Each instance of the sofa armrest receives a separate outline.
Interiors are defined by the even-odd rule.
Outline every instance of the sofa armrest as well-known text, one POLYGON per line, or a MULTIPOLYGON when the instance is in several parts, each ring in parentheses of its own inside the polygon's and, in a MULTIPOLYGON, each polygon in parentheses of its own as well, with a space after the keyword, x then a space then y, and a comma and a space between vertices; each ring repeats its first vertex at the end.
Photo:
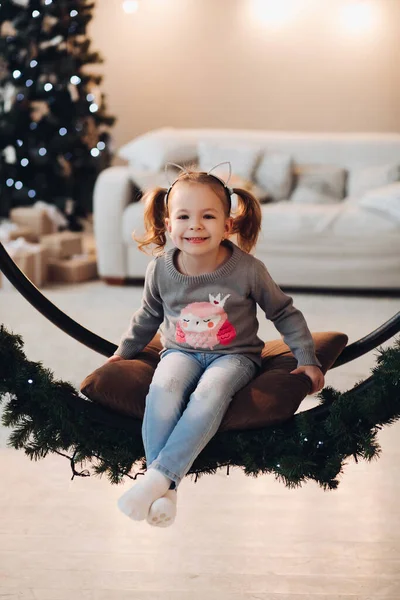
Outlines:
POLYGON ((101 172, 96 181, 93 198, 94 210, 93 220, 98 262, 98 272, 101 277, 123 278, 127 275, 125 245, 122 238, 122 226, 124 209, 132 202, 134 195, 134 188, 130 178, 128 166, 115 166, 106 169, 101 172))

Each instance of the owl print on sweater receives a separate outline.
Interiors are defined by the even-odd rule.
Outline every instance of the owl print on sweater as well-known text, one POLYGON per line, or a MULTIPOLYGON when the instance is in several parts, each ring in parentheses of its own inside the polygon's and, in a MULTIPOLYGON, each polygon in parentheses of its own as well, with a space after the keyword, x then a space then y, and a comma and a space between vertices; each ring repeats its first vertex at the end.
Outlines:
POLYGON ((228 345, 236 338, 236 331, 233 325, 229 322, 227 313, 224 308, 224 304, 230 296, 229 294, 222 298, 220 293, 216 296, 209 294, 209 302, 196 302, 189 304, 181 310, 180 316, 176 326, 175 338, 177 343, 186 343, 190 345, 194 348, 206 348, 213 349, 217 344, 228 345))

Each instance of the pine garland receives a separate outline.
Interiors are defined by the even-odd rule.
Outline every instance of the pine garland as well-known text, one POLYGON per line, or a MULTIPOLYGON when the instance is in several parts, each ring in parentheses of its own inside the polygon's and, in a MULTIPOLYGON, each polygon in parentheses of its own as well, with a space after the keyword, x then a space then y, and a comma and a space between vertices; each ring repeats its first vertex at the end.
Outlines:
MULTIPOLYGON (((378 351, 377 361, 370 378, 343 394, 328 386, 319 395, 321 402, 320 407, 297 414, 286 423, 257 430, 229 431, 217 434, 196 459, 189 473, 198 475, 215 473, 220 467, 240 466, 246 474, 254 477, 271 472, 289 488, 297 487, 309 480, 315 480, 323 489, 335 489, 347 458, 370 460, 379 457, 380 449, 377 439, 378 430, 384 425, 393 423, 400 418, 400 338, 391 348, 378 351)), ((22 336, 12 334, 2 325, 0 329, 0 402, 5 401, 2 423, 12 429, 8 444, 17 449, 23 449, 31 459, 42 459, 50 452, 59 453, 70 459, 74 475, 89 475, 89 471, 77 472, 75 468, 77 464, 90 466, 96 475, 106 474, 112 483, 118 483, 130 473, 135 462, 145 469, 144 452, 141 435, 141 421, 120 416, 93 403, 81 395, 71 384, 55 379, 51 371, 38 362, 28 361, 23 351, 22 336)))

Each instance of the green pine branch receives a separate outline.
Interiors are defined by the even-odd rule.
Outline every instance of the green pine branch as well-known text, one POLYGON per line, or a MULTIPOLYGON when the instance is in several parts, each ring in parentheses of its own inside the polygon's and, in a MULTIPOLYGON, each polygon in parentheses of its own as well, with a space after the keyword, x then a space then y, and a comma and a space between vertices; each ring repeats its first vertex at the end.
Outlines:
MULTIPOLYGON (((198 476, 215 473, 221 467, 241 467, 247 475, 256 477, 265 474, 271 474, 291 489, 313 479, 324 489, 336 489, 348 458, 371 461, 379 456, 381 450, 377 438, 379 429, 400 419, 400 338, 388 349, 380 351, 368 382, 343 393, 327 386, 320 394, 322 410, 314 409, 299 413, 285 423, 256 430, 221 432, 215 436, 197 458, 189 473, 198 476)), ((39 362, 31 362, 24 355, 22 337, 12 333, 2 325, 0 329, 0 402, 4 402, 3 425, 12 429, 9 439, 10 446, 24 451, 33 460, 42 459, 50 453, 58 453, 70 459, 74 474, 79 474, 75 467, 90 468, 95 475, 106 475, 112 483, 118 483, 134 469, 145 468, 144 452, 141 435, 141 421, 120 416, 93 403, 81 395, 71 384, 55 379, 53 373, 39 362)), ((87 475, 89 471, 85 470, 80 474, 87 475)))

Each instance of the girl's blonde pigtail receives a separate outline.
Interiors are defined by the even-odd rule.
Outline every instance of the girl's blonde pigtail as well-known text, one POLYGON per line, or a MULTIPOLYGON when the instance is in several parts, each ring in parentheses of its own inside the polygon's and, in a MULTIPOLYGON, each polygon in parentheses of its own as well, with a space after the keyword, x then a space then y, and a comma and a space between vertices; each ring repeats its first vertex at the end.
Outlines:
POLYGON ((145 234, 141 237, 137 237, 133 231, 132 237, 138 244, 138 249, 148 254, 144 248, 152 244, 156 246, 151 253, 160 255, 166 244, 166 234, 165 219, 166 215, 165 197, 167 190, 163 188, 157 188, 145 194, 143 200, 145 204, 144 218, 145 234))
POLYGON ((262 215, 259 201, 249 192, 241 188, 233 188, 233 193, 237 195, 239 200, 238 207, 233 216, 233 225, 231 233, 237 235, 237 242, 239 247, 244 251, 250 253, 257 241, 260 232, 262 215))

